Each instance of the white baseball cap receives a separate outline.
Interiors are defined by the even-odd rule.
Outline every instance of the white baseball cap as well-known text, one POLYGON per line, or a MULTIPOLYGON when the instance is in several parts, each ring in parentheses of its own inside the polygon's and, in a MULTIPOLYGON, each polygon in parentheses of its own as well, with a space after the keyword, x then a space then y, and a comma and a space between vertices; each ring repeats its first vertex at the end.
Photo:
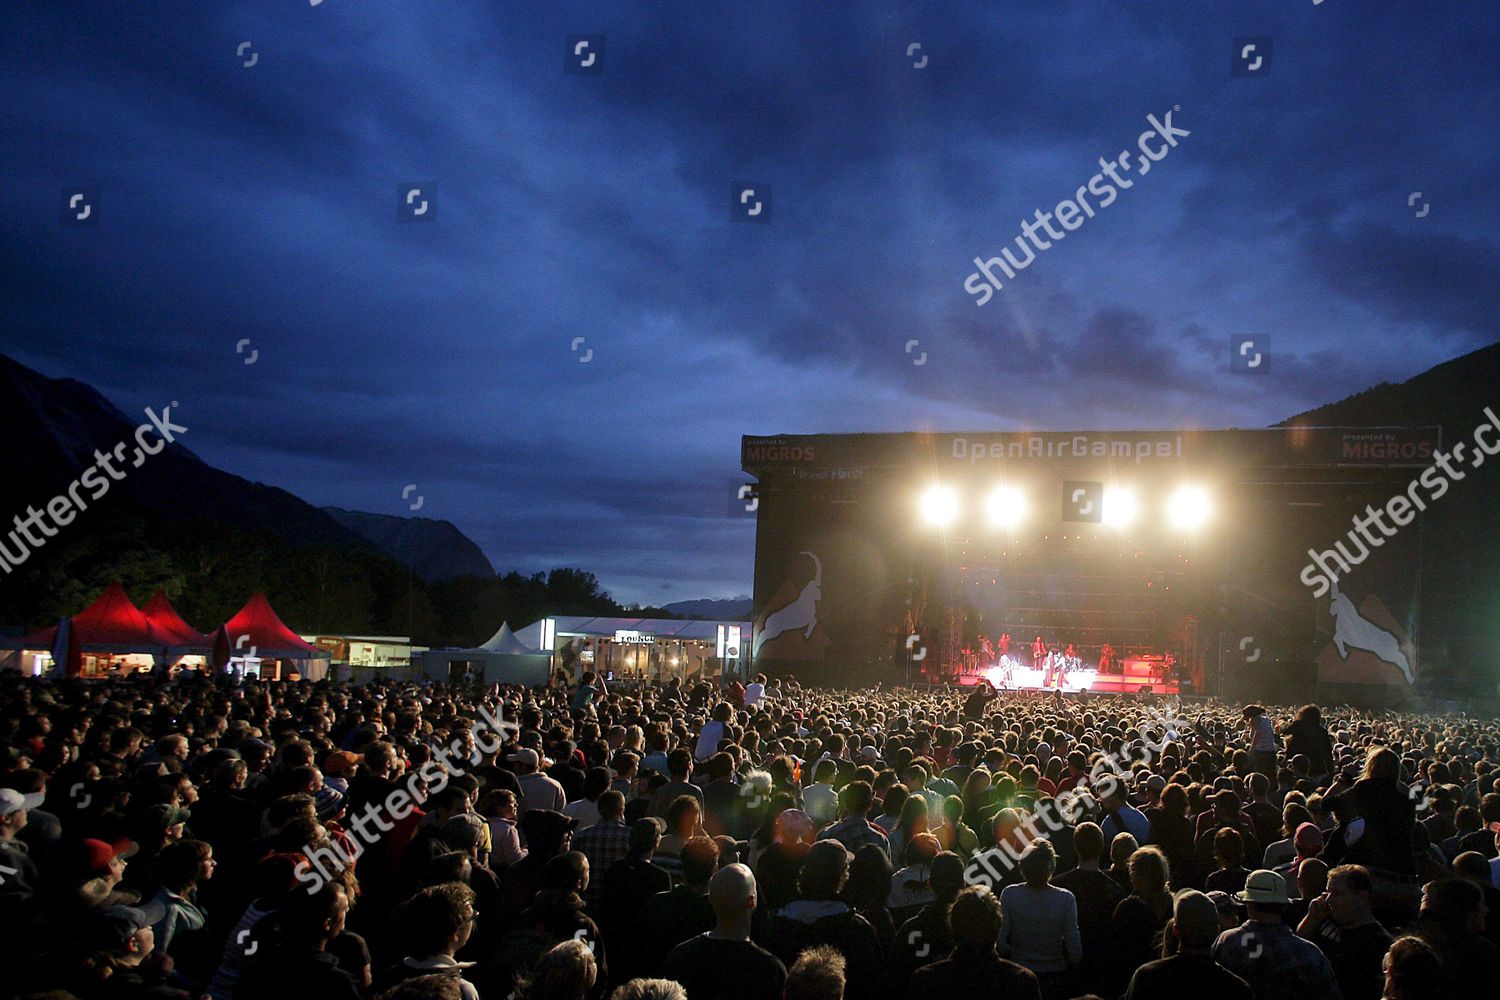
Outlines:
POLYGON ((0 816, 8 816, 20 811, 30 811, 40 807, 45 796, 41 793, 34 793, 24 794, 13 789, 5 788, 0 788, 0 816))

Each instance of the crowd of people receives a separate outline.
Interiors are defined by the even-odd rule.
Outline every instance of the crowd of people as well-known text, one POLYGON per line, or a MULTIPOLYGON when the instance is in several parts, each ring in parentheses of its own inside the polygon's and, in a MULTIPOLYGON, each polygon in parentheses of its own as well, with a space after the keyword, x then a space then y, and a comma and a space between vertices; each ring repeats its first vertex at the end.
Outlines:
POLYGON ((1492 996, 1500 979, 1500 726, 1486 720, 1110 696, 1000 693, 981 688, 817 690, 782 680, 611 685, 592 675, 538 689, 481 684, 269 682, 181 674, 86 682, 0 675, 0 997, 383 1000, 876 1000, 910 997, 1424 1000, 1492 996))

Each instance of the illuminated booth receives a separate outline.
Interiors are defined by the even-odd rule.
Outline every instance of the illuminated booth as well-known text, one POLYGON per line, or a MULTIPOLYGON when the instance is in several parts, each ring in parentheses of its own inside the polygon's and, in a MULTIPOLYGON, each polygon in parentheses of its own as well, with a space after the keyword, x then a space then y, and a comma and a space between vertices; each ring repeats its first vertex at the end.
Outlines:
POLYGON ((20 653, 20 665, 23 673, 37 675, 60 666, 65 676, 91 678, 151 669, 164 660, 176 637, 160 629, 128 596, 117 580, 111 583, 89 607, 53 626, 27 636, 12 644, 20 653))
POLYGON ((607 678, 661 681, 731 674, 743 677, 749 650, 741 647, 741 637, 749 640, 750 622, 574 616, 556 616, 533 623, 518 631, 517 638, 527 646, 556 652, 556 666, 574 679, 591 670, 607 678))

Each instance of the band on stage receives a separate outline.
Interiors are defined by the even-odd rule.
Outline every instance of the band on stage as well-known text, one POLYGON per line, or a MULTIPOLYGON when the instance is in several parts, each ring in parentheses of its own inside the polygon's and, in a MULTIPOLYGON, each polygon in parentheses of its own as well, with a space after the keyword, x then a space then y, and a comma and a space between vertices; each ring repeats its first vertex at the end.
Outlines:
MULTIPOLYGON (((1087 658, 1097 666, 1091 671, 1085 666, 1085 659, 1073 642, 1053 644, 1038 634, 1030 644, 1030 668, 1040 673, 1042 688, 1066 689, 1083 673, 1106 674, 1124 674, 1126 658, 1108 641, 1092 650, 1098 655, 1087 658)), ((994 640, 981 633, 975 642, 961 648, 957 671, 960 676, 984 676, 1002 688, 1020 685, 1020 679, 1015 676, 1016 669, 1025 665, 1012 655, 1013 637, 1007 631, 994 640)), ((1131 658, 1145 661, 1152 683, 1174 684, 1179 681, 1176 658, 1172 652, 1130 650, 1131 658)))

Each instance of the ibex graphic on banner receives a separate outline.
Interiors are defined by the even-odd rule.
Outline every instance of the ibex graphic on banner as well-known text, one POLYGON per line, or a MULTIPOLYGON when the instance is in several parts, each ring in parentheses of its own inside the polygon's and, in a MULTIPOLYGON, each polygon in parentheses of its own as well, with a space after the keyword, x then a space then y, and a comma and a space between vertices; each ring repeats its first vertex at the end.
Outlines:
POLYGON ((764 624, 755 637, 753 653, 757 656, 765 642, 787 632, 800 630, 804 632, 804 638, 810 639, 817 625, 817 605, 821 598, 821 564, 817 556, 810 552, 805 551, 798 554, 808 556, 813 562, 815 569, 814 577, 801 591, 794 601, 768 615, 764 624))
POLYGON ((1365 650, 1400 669, 1409 685, 1415 684, 1413 671, 1395 636, 1359 615, 1351 600, 1341 593, 1336 583, 1331 588, 1332 595, 1330 609, 1335 621, 1333 642, 1341 658, 1348 659, 1347 647, 1365 650))

